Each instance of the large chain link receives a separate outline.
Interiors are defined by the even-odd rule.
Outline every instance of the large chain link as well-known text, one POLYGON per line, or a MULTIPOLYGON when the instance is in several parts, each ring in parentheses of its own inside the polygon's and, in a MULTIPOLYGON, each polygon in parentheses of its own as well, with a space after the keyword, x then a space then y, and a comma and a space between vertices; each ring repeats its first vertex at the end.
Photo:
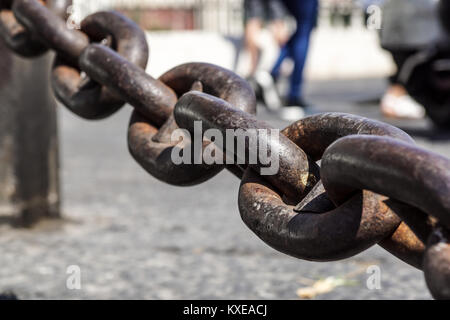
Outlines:
MULTIPOLYGON (((329 261, 351 257, 377 244, 411 265, 423 270, 428 287, 435 298, 450 300, 450 160, 416 146, 411 137, 401 130, 387 124, 347 114, 331 113, 310 116, 286 127, 275 142, 248 129, 272 129, 270 125, 256 119, 256 103, 254 93, 247 82, 232 72, 212 64, 192 63, 177 66, 156 80, 145 72, 149 51, 144 32, 130 20, 116 12, 98 12, 84 19, 79 30, 68 29, 63 16, 65 1, 0 0, 0 35, 11 50, 24 57, 34 57, 52 48, 56 53, 52 76, 52 85, 57 98, 74 113, 86 119, 101 119, 113 114, 126 102, 134 108, 129 127, 128 138, 129 150, 138 163, 153 176, 167 183, 182 186, 198 184, 212 178, 225 167, 242 180, 239 195, 239 208, 243 221, 262 240, 275 249, 298 258, 317 261, 329 261), (241 165, 201 164, 174 164, 169 156, 176 144, 170 138, 175 129, 181 128, 195 134, 194 121, 202 121, 202 130, 216 129, 224 133, 228 129, 240 129, 248 135, 279 155, 280 169, 275 175, 265 176, 260 175, 263 165, 258 152, 246 143, 247 152, 258 158, 257 164, 247 161, 241 165)), ((207 149, 213 142, 205 138, 202 147, 207 149)), ((183 151, 192 151, 193 144, 186 144, 183 151)), ((236 150, 224 150, 220 152, 236 154, 236 150)))

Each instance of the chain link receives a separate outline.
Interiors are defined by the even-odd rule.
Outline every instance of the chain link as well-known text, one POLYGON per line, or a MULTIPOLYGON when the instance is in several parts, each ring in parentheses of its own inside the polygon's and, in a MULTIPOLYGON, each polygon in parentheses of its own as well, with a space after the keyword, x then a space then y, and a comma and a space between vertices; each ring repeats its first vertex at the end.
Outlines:
MULTIPOLYGON (((268 151, 279 155, 281 169, 272 177, 259 174, 264 166, 257 150, 246 144, 246 152, 258 158, 257 165, 246 160, 242 165, 174 164, 169 156, 176 145, 171 139, 172 132, 180 128, 195 134, 194 121, 202 121, 202 135, 209 129, 216 129, 223 133, 228 129, 239 129, 247 133, 252 129, 273 129, 270 125, 256 119, 256 99, 248 83, 230 71, 210 64, 190 63, 173 68, 158 79, 153 78, 145 72, 149 51, 144 32, 129 19, 116 12, 98 12, 84 19, 79 30, 71 30, 66 25, 60 5, 68 5, 67 1, 0 0, 0 35, 11 50, 25 57, 34 57, 52 48, 56 53, 52 76, 52 84, 56 97, 75 114, 87 119, 101 119, 111 115, 128 102, 134 109, 129 125, 128 140, 130 153, 145 170, 162 181, 179 186, 194 185, 210 179, 225 168, 242 179, 239 194, 239 208, 243 221, 262 240, 275 249, 298 258, 317 261, 327 261, 348 258, 378 244, 404 261, 424 271, 427 284, 433 296, 438 299, 450 299, 450 160, 416 146, 411 137, 399 129, 380 122, 346 114, 332 113, 315 115, 301 120, 283 130, 276 142, 261 135, 249 136, 268 147, 268 151), (316 162, 322 158, 320 167, 316 162)), ((237 150, 228 150, 205 138, 203 142, 203 150, 213 144, 219 153, 236 155, 237 150)), ((187 144, 181 152, 193 151, 193 144, 187 144)))

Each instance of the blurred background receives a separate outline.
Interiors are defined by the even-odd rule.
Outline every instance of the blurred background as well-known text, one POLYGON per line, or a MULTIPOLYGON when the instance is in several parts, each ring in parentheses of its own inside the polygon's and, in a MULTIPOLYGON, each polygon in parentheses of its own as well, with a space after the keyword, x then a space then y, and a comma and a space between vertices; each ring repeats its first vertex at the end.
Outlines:
MULTIPOLYGON (((93 2, 80 0, 74 2, 76 20, 96 11, 106 9, 114 9, 125 14, 139 24, 143 29, 148 30, 149 43, 152 51, 148 70, 154 76, 160 75, 175 64, 191 61, 206 61, 234 70, 245 76, 249 71, 248 57, 243 46, 245 9, 243 0, 134 0, 127 1, 113 0, 101 0, 93 2)), ((383 51, 380 47, 377 30, 367 30, 363 2, 343 0, 321 0, 318 27, 313 33, 309 57, 306 69, 306 78, 314 80, 369 78, 388 76, 394 71, 394 64, 388 52, 383 51)), ((265 29, 261 33, 261 57, 260 68, 269 70, 275 62, 279 49, 269 30, 265 29)), ((295 22, 287 13, 285 17, 289 33, 295 29, 295 22)))
MULTIPOLYGON (((0 222, 0 265, 0 292, 12 292, 20 298, 105 299, 350 299, 430 299, 422 273, 400 261, 377 246, 353 258, 338 262, 320 263, 301 261, 282 254, 268 247, 246 228, 240 219, 237 203, 239 181, 225 171, 205 184, 189 188, 179 188, 166 185, 149 176, 132 159, 127 150, 126 134, 131 108, 124 108, 111 118, 98 122, 83 121, 61 107, 58 112, 61 153, 63 221, 43 221, 31 229, 16 229, 0 222), (80 266, 82 283, 81 290, 71 290, 66 287, 67 268, 72 265, 80 266), (373 290, 367 286, 368 268, 374 265, 381 269, 381 287, 373 290)), ((258 45, 258 62, 254 62, 246 41, 248 17, 242 0, 75 0, 71 18, 76 23, 89 14, 101 10, 113 9, 125 14, 146 30, 150 49, 150 59, 147 70, 155 78, 178 64, 195 61, 213 63, 235 71, 253 83, 259 95, 258 117, 282 129, 295 119, 287 120, 278 113, 289 89, 289 81, 295 62, 289 58, 284 61, 279 77, 267 85, 256 76, 261 71, 270 74, 283 46, 298 26, 289 11, 282 17, 284 40, 278 42, 269 21, 262 22, 254 40, 258 45), (282 104, 270 107, 264 95, 275 86, 282 104)), ((368 1, 349 1, 320 0, 316 26, 312 31, 304 73, 303 99, 309 102, 306 114, 332 111, 356 114, 392 123, 411 134, 421 146, 450 157, 450 132, 436 126, 414 106, 415 113, 397 117, 395 111, 383 112, 380 106, 393 83, 388 80, 398 70, 391 53, 380 47, 380 29, 367 27, 368 1)))

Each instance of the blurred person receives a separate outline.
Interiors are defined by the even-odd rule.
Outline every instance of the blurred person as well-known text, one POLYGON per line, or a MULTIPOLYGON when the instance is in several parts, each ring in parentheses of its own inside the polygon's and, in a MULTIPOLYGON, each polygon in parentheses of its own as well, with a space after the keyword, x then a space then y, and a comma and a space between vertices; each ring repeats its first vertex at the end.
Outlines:
POLYGON ((330 4, 330 22, 332 26, 343 26, 346 28, 350 26, 352 22, 352 15, 354 6, 353 4, 353 0, 332 0, 330 4))
POLYGON ((279 47, 283 46, 288 40, 288 30, 284 20, 287 14, 286 8, 281 0, 244 0, 245 20, 245 50, 249 53, 250 61, 250 68, 248 76, 248 80, 253 87, 255 91, 257 98, 262 101, 269 110, 275 111, 279 109, 282 103, 277 91, 273 80, 268 72, 259 69, 262 43, 261 38, 261 32, 266 22, 276 43, 279 47))
POLYGON ((416 102, 409 94, 399 78, 399 74, 402 67, 409 57, 415 54, 415 51, 399 51, 393 54, 393 58, 397 68, 397 70, 395 74, 389 78, 390 85, 383 96, 380 103, 380 109, 383 116, 390 118, 417 119, 424 118, 426 112, 423 106, 416 102))
POLYGON ((441 24, 444 28, 446 30, 447 34, 450 33, 450 1, 448 0, 440 0, 439 7, 439 15, 441 24))
POLYGON ((410 59, 414 59, 415 55, 425 49, 432 43, 440 38, 442 34, 438 19, 437 0, 386 0, 382 2, 383 16, 381 35, 381 46, 390 52, 397 67, 397 71, 390 79, 390 85, 383 97, 380 105, 382 114, 387 117, 411 119, 419 119, 424 117, 426 113, 425 108, 410 97, 400 78, 401 72, 405 65, 410 59))
POLYGON ((281 67, 285 59, 289 57, 293 59, 294 63, 294 69, 290 77, 290 87, 285 102, 285 106, 281 111, 281 117, 286 120, 294 120, 304 117, 304 112, 303 108, 310 105, 303 99, 302 93, 303 73, 309 47, 310 37, 312 31, 316 25, 318 14, 318 0, 283 0, 286 7, 291 14, 295 18, 297 25, 296 30, 284 47, 281 50, 279 57, 274 66, 271 72, 272 77, 276 80, 280 75, 281 67))
POLYGON ((286 10, 281 0, 244 0, 245 20, 245 47, 250 56, 250 68, 249 77, 253 76, 258 67, 261 53, 260 42, 260 34, 264 26, 266 21, 270 30, 276 42, 280 47, 286 43, 288 36, 288 31, 284 19, 286 16, 286 10))

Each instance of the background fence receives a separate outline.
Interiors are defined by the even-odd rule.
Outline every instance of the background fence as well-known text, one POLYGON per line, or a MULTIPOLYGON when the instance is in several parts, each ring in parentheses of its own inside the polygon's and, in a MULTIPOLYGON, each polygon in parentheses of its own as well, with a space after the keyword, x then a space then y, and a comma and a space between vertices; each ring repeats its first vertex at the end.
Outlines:
MULTIPOLYGON (((147 30, 201 30, 221 33, 225 35, 235 36, 243 34, 243 21, 244 17, 243 0, 100 0, 96 1, 74 0, 78 20, 90 13, 103 9, 115 9, 125 13, 147 30)), ((321 8, 319 26, 363 27, 364 15, 358 1, 351 1, 321 0, 321 8)))

